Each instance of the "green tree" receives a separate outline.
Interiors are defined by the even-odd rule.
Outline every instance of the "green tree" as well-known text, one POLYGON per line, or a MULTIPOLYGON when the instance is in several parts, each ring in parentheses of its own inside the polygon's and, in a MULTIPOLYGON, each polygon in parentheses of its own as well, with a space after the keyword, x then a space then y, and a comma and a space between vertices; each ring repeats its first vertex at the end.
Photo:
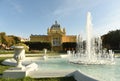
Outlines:
POLYGON ((13 39, 14 39, 16 44, 21 42, 20 37, 14 36, 13 39))
POLYGON ((20 37, 15 36, 11 35, 12 36, 7 36, 5 32, 1 32, 0 35, 0 44, 4 44, 5 46, 9 47, 13 45, 21 42, 20 37))
POLYGON ((102 36, 103 42, 103 46, 109 49, 117 50, 120 49, 120 30, 114 30, 116 31, 111 31, 106 34, 102 36))

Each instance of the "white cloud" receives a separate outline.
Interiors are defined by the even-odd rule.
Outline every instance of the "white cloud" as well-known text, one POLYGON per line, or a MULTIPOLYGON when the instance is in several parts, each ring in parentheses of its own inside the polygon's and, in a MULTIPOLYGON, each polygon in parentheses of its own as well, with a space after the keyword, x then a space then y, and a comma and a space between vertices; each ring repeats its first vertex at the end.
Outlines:
POLYGON ((17 12, 22 13, 23 12, 22 7, 22 6, 16 3, 15 0, 14 1, 12 0, 8 0, 10 4, 11 6, 12 4, 12 6, 17 12))

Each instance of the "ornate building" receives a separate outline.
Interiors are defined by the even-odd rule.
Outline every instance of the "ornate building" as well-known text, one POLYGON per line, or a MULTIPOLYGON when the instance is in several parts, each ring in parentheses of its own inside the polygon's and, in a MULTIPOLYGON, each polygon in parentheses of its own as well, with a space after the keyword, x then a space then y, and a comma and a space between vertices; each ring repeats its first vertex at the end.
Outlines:
MULTIPOLYGON (((66 35, 66 31, 64 27, 63 29, 60 25, 60 24, 57 23, 57 21, 55 21, 55 25, 54 23, 50 28, 47 29, 47 35, 31 35, 30 37, 30 41, 33 42, 47 42, 51 43, 52 48, 51 49, 55 51, 59 51, 63 50, 62 44, 65 43, 66 43, 70 42, 68 43, 72 42, 70 43, 75 42, 76 44, 76 35, 66 35)), ((72 49, 71 47, 70 49, 72 49)))

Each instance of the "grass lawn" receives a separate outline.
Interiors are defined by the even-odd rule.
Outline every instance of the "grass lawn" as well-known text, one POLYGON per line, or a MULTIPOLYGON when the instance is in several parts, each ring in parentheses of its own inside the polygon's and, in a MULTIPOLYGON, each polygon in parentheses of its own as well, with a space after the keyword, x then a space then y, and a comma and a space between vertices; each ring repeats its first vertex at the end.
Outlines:
POLYGON ((5 71, 7 69, 11 67, 12 66, 7 66, 2 64, 1 62, 8 57, 0 57, 0 75, 2 75, 3 71, 5 71))
POLYGON ((52 78, 42 78, 34 79, 36 78, 24 77, 26 78, 19 79, 15 79, 5 78, 1 78, 0 81, 75 81, 73 77, 64 77, 52 78))
MULTIPOLYGON (((64 77, 50 78, 36 78, 24 77, 26 78, 16 79, 4 78, 0 78, 0 81, 77 81, 72 77, 64 77)), ((0 74, 1 76, 5 70, 11 67, 12 66, 6 66, 2 64, 1 63, 3 60, 7 58, 8 57, 0 57, 0 74)))

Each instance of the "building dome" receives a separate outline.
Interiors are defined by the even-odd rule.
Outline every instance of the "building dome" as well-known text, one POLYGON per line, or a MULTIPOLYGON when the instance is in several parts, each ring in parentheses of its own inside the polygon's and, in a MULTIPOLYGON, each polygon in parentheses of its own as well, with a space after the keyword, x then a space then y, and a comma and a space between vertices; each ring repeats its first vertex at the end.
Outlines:
POLYGON ((61 25, 56 22, 58 21, 55 21, 55 25, 54 23, 49 29, 48 27, 47 33, 48 35, 52 35, 55 34, 56 36, 56 33, 60 35, 65 35, 66 33, 65 28, 63 28, 60 26, 61 25))
POLYGON ((58 21, 55 21, 55 25, 54 23, 51 27, 51 29, 56 30, 61 29, 60 26, 61 25, 56 22, 58 21))

